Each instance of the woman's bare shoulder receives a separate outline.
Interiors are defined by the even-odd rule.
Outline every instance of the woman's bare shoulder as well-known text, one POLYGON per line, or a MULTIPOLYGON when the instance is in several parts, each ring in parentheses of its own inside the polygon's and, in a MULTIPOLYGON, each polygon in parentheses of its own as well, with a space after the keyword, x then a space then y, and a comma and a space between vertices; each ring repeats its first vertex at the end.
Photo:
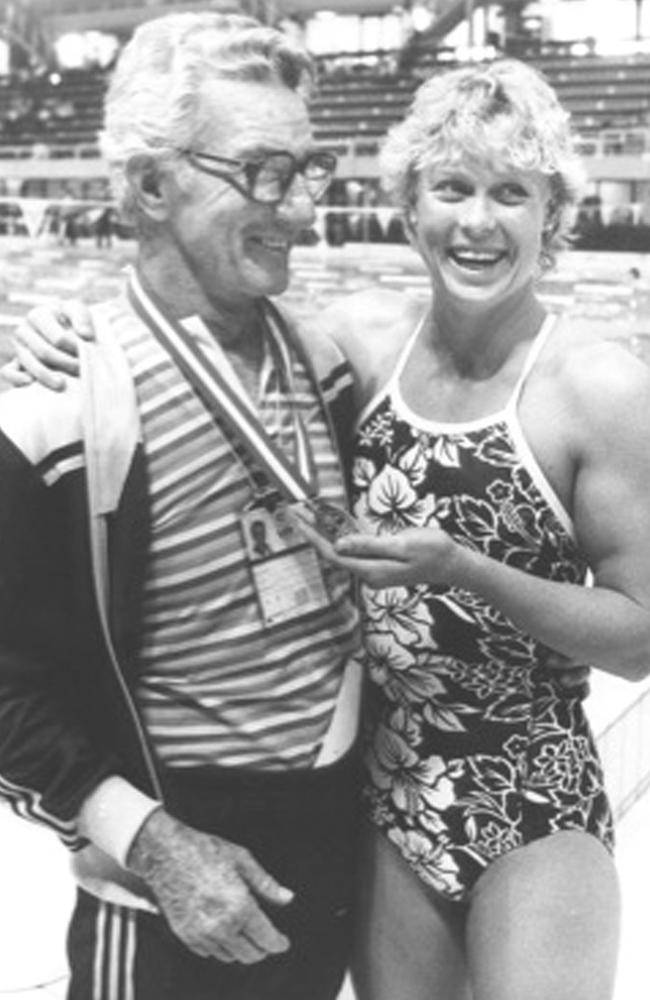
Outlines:
POLYGON ((648 409, 650 386, 650 356, 645 357, 637 344, 634 333, 629 326, 594 321, 583 317, 575 318, 565 317, 556 325, 548 356, 548 361, 559 384, 580 406, 596 426, 600 423, 599 417, 606 420, 614 415, 632 417, 631 411, 643 400, 643 409, 648 409))
POLYGON ((335 342, 349 364, 355 379, 358 402, 361 406, 374 395, 389 376, 404 344, 426 310, 423 303, 405 293, 374 287, 342 297, 323 310, 317 318, 316 325, 320 333, 335 342))
POLYGON ((625 359, 631 357, 649 360, 646 345, 641 342, 648 339, 649 335, 637 330, 629 323, 594 320, 589 317, 574 317, 570 315, 559 317, 555 325, 550 344, 550 355, 570 363, 577 357, 583 362, 589 357, 595 362, 600 359, 619 360, 621 364, 626 364, 625 359))
POLYGON ((369 349, 374 353, 389 354, 400 349, 424 311, 424 305, 405 293, 382 289, 363 291, 341 298, 321 314, 319 325, 326 326, 330 335, 353 364, 359 352, 364 357, 369 349))
POLYGON ((321 313, 320 323, 329 327, 330 334, 344 349, 346 344, 358 338, 365 340, 370 337, 376 340, 385 338, 387 334, 398 337, 400 330, 408 328, 423 310, 422 304, 404 292, 372 287, 337 299, 321 313))

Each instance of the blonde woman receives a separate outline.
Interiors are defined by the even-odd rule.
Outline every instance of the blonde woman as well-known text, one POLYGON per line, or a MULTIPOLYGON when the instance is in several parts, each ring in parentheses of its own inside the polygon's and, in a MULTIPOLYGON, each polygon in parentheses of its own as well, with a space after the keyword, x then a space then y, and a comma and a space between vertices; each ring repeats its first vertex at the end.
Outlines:
POLYGON ((366 724, 368 834, 356 976, 360 1000, 605 1000, 612 996, 620 905, 612 852, 612 824, 598 756, 579 696, 568 695, 544 661, 548 648, 635 681, 650 668, 650 381, 647 367, 623 347, 598 337, 590 325, 549 315, 536 295, 536 280, 561 242, 565 212, 575 196, 578 172, 565 111, 540 75, 520 63, 506 60, 436 76, 420 88, 409 116, 390 135, 383 151, 384 177, 431 278, 431 302, 426 310, 401 294, 365 292, 333 309, 326 321, 356 372, 358 412, 353 470, 353 510, 362 531, 338 542, 338 561, 361 577, 369 683, 366 724))

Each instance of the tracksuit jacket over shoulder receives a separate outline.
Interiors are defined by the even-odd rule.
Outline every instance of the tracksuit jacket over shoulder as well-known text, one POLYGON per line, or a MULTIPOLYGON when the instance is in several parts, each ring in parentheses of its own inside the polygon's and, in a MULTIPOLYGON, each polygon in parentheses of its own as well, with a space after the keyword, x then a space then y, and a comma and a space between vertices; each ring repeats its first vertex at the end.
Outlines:
MULTIPOLYGON (((134 699, 143 581, 148 543, 149 515, 141 432, 132 376, 120 347, 105 334, 111 303, 95 308, 97 342, 81 345, 82 379, 70 380, 65 393, 54 393, 36 384, 0 394, 0 794, 19 814, 51 827, 77 856, 77 865, 86 875, 107 866, 108 859, 81 838, 75 822, 86 797, 107 775, 120 775, 148 795, 166 801, 164 791, 134 699)), ((306 349, 342 451, 346 451, 353 425, 352 378, 342 356, 331 342, 307 340, 295 347, 303 354, 306 349)))

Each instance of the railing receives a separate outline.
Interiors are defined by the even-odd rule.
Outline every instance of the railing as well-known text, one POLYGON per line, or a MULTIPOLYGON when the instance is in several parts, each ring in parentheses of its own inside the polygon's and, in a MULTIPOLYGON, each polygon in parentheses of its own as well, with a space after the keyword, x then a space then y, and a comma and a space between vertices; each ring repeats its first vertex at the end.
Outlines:
MULTIPOLYGON (((576 148, 580 156, 599 158, 628 156, 633 157, 650 155, 650 128, 639 127, 626 129, 609 129, 597 132, 578 134, 576 148)), ((335 135, 330 142, 323 133, 323 145, 334 146, 338 156, 355 158, 376 155, 381 138, 372 140, 367 136, 360 135, 353 138, 345 135, 335 135)), ((321 126, 324 134, 327 129, 327 119, 325 118, 316 123, 316 130, 321 126)), ((639 176, 647 177, 647 168, 640 166, 639 176)))
POLYGON ((94 158, 100 156, 98 144, 94 143, 62 143, 28 142, 30 143, 4 144, 0 145, 0 159, 17 159, 21 160, 30 159, 36 160, 94 158))
POLYGON ((606 774, 608 790, 616 820, 620 819, 650 787, 650 688, 619 715, 598 737, 598 746, 606 774))
POLYGON ((592 134, 584 134, 579 137, 577 145, 577 150, 582 157, 635 156, 642 155, 650 152, 650 128, 632 128, 630 129, 608 129, 592 134))
MULTIPOLYGON (((74 215, 81 219, 86 213, 111 204, 107 178, 95 174, 70 179, 69 175, 49 179, 31 178, 19 183, 18 189, 0 196, 0 235, 46 235, 50 230, 49 221, 58 216, 74 215)), ((361 204, 320 204, 317 208, 312 234, 306 234, 303 242, 311 243, 320 241, 323 245, 340 246, 350 243, 408 243, 400 210, 377 200, 378 190, 376 185, 365 178, 359 182, 361 204)), ((581 225, 575 208, 569 246, 577 250, 608 251, 626 251, 636 253, 650 253, 650 224, 645 220, 641 203, 630 203, 602 207, 602 223, 598 230, 590 230, 581 225)), ((643 313, 650 319, 650 296, 643 313)), ((627 287, 626 294, 633 294, 627 287)))

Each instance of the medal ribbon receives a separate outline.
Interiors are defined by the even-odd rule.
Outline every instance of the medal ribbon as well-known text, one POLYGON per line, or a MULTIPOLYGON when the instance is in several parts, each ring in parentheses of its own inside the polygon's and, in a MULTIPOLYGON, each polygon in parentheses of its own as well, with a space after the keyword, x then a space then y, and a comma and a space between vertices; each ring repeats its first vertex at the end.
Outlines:
MULTIPOLYGON (((270 334, 279 355, 289 391, 289 398, 294 401, 297 397, 295 385, 293 365, 287 342, 280 329, 280 314, 275 310, 266 312, 264 316, 266 327, 270 334)), ((294 420, 294 433, 296 445, 296 458, 299 469, 305 470, 304 474, 311 487, 310 495, 314 497, 317 478, 317 472, 307 432, 298 413, 292 408, 294 420)))
MULTIPOLYGON (((316 473, 304 426, 294 410, 297 468, 290 462, 285 454, 269 437, 238 379, 227 380, 211 358, 202 350, 201 346, 178 320, 167 315, 163 306, 152 292, 144 290, 136 273, 132 271, 127 291, 131 304, 138 315, 173 359, 210 413, 222 418, 242 438, 249 453, 284 497, 297 501, 304 501, 315 496, 316 473)), ((284 339, 274 324, 267 324, 285 370, 288 388, 293 397, 293 378, 290 354, 284 339)), ((197 317, 193 317, 205 335, 210 336, 205 324, 197 317)), ((223 354, 215 338, 212 338, 218 353, 223 354)))

